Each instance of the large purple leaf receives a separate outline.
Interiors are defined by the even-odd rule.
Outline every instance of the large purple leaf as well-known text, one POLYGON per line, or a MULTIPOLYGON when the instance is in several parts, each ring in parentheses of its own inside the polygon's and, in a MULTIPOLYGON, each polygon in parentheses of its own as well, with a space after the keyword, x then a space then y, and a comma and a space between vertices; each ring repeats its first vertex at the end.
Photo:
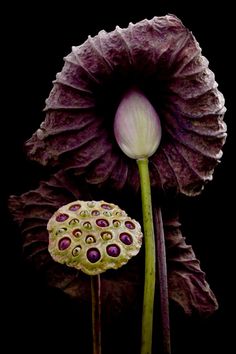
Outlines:
POLYGON ((214 75, 208 67, 208 61, 201 53, 201 48, 191 32, 173 14, 162 17, 155 17, 151 20, 143 20, 124 29, 117 27, 113 32, 100 31, 96 37, 89 37, 82 45, 72 48, 72 52, 66 57, 63 69, 56 77, 53 88, 46 102, 46 118, 37 131, 26 143, 28 156, 42 164, 57 166, 57 170, 64 169, 70 170, 77 176, 85 174, 88 183, 102 185, 108 182, 115 189, 121 189, 129 184, 136 190, 138 186, 138 179, 132 177, 133 173, 137 174, 137 167, 119 151, 113 132, 113 125, 116 109, 125 90, 135 85, 145 93, 154 106, 161 120, 163 135, 159 149, 151 158, 151 167, 152 185, 156 188, 165 190, 172 188, 184 194, 193 195, 200 193, 205 183, 211 180, 214 170, 222 155, 221 150, 226 138, 226 125, 222 122, 225 111, 223 95, 218 91, 214 75), (118 166, 122 167, 122 174, 118 166))

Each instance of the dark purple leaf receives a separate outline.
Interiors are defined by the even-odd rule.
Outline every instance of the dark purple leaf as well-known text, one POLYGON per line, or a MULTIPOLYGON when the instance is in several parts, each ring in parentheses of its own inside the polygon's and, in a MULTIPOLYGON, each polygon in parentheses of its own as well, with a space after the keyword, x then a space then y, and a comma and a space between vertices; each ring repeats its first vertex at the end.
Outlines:
POLYGON ((72 52, 65 59, 65 65, 54 81, 54 86, 46 102, 46 117, 40 128, 25 144, 30 158, 46 165, 56 165, 58 170, 70 169, 77 176, 84 173, 88 183, 101 185, 109 183, 114 189, 121 189, 127 185, 131 185, 135 191, 138 187, 137 170, 137 166, 124 156, 115 142, 113 131, 113 122, 117 107, 125 91, 135 85, 143 91, 152 103, 160 117, 163 133, 160 147, 151 159, 151 169, 152 185, 156 188, 165 190, 170 188, 187 195, 199 194, 206 182, 212 179, 214 169, 222 155, 221 149, 226 139, 226 126, 222 121, 225 111, 223 95, 218 91, 214 75, 208 67, 208 61, 201 53, 201 48, 191 32, 173 14, 162 17, 155 17, 151 20, 143 20, 124 29, 118 27, 112 32, 101 31, 97 36, 88 38, 82 45, 73 48, 72 52))
MULTIPOLYGON (((87 193, 87 188, 82 182, 78 186, 66 174, 57 173, 46 182, 42 182, 36 190, 28 192, 20 196, 10 196, 9 206, 15 220, 19 225, 22 233, 23 241, 24 256, 27 262, 44 276, 49 286, 59 288, 82 303, 87 301, 90 296, 90 282, 89 277, 74 269, 57 263, 53 261, 48 251, 48 233, 46 227, 48 220, 59 207, 78 199, 86 200, 97 198, 87 193)), ((205 274, 201 271, 199 263, 195 256, 191 246, 186 245, 185 240, 182 236, 177 216, 169 213, 168 207, 163 213, 163 218, 166 242, 169 290, 169 296, 181 306, 188 315, 194 310, 202 314, 209 314, 217 310, 217 302, 205 279, 205 274)), ((104 305, 108 310, 112 302, 117 312, 142 300, 143 268, 143 257, 142 252, 117 271, 110 270, 102 274, 102 291, 104 305)), ((134 194, 132 204, 133 218, 139 220, 139 213, 136 206, 139 202, 134 194)))

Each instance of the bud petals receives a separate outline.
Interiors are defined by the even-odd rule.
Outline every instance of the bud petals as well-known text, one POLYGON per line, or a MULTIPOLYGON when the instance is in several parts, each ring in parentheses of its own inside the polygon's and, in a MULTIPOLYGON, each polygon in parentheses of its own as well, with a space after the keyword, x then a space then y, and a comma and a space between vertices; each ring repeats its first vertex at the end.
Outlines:
POLYGON ((161 126, 159 116, 149 101, 142 92, 136 89, 130 89, 124 96, 118 107, 115 117, 114 128, 115 137, 119 146, 124 153, 131 158, 135 159, 146 158, 154 154, 160 144, 161 136, 161 126))

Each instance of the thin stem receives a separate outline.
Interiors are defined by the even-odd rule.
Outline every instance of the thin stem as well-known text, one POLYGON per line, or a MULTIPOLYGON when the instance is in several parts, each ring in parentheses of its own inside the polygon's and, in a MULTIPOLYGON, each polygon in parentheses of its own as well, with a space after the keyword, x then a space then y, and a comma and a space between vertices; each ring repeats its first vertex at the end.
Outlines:
POLYGON ((142 201, 143 221, 144 232, 145 250, 145 268, 144 291, 143 303, 142 326, 141 354, 151 354, 152 350, 152 340, 153 318, 154 299, 155 291, 155 242, 154 233, 152 212, 151 191, 150 180, 148 166, 148 158, 138 159, 137 162, 140 176, 141 192, 142 201))
POLYGON ((91 286, 92 308, 92 323, 93 343, 93 354, 101 354, 101 286, 100 275, 98 274, 99 275, 91 276, 91 286))
POLYGON ((154 223, 156 239, 157 261, 158 271, 159 289, 160 301, 161 323, 162 332, 163 348, 163 354, 171 354, 171 348, 170 329, 169 312, 168 289, 167 275, 166 254, 165 244, 164 231, 162 217, 161 208, 159 208, 154 210, 154 223))

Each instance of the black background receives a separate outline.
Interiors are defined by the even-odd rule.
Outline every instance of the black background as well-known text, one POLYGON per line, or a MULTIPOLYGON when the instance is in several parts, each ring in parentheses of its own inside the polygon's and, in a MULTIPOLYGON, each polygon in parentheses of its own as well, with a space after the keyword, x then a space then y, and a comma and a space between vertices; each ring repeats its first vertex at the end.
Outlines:
MULTIPOLYGON (((219 301, 219 311, 209 319, 185 318, 176 308, 172 308, 173 354, 196 353, 212 353, 216 351, 226 353, 233 350, 233 325, 235 310, 233 299, 235 244, 234 216, 235 212, 234 201, 235 196, 234 177, 235 172, 234 111, 234 95, 235 65, 234 54, 235 40, 233 36, 234 22, 232 9, 227 1, 217 4, 213 1, 174 2, 164 1, 133 3, 116 1, 108 3, 66 2, 52 6, 41 3, 13 5, 3 15, 6 21, 2 29, 6 42, 2 42, 3 52, 2 75, 6 74, 6 84, 2 85, 6 96, 1 103, 3 114, 1 122, 2 128, 2 171, 6 172, 6 179, 3 185, 3 197, 4 203, 10 194, 19 194, 36 187, 39 179, 46 176, 46 172, 35 164, 27 161, 23 149, 23 144, 38 127, 44 116, 42 110, 56 73, 62 69, 63 57, 71 51, 71 46, 82 44, 89 34, 95 36, 100 29, 113 30, 115 26, 126 27, 130 21, 136 22, 145 18, 171 13, 176 14, 193 33, 201 45, 204 54, 210 62, 210 67, 215 73, 219 88, 225 96, 227 109, 225 120, 228 126, 228 138, 224 150, 222 162, 216 169, 213 182, 208 185, 201 196, 193 199, 181 198, 181 209, 183 230, 201 262, 202 269, 207 272, 207 278, 219 301)), ((61 317, 57 309, 66 304, 62 296, 49 289, 33 272, 22 264, 20 239, 16 228, 8 216, 7 227, 2 236, 3 244, 2 255, 7 257, 1 262, 4 269, 3 292, 6 296, 3 308, 7 315, 3 323, 5 328, 8 348, 5 353, 11 352, 10 347, 15 344, 23 352, 36 352, 40 349, 45 351, 55 346, 53 352, 71 339, 76 353, 85 353, 76 339, 75 333, 69 340, 67 330, 64 338, 64 328, 71 325, 66 320, 66 311, 64 307, 61 317)), ((68 311, 74 311, 71 306, 68 311)))

